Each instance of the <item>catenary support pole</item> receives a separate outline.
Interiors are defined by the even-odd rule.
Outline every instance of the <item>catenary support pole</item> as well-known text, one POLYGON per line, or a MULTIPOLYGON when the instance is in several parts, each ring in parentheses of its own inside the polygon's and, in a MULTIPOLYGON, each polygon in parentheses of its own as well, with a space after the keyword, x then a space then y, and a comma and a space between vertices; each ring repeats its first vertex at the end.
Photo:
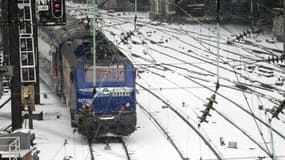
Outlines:
POLYGON ((39 59, 38 52, 39 54, 38 49, 38 36, 37 25, 34 24, 37 24, 36 17, 36 0, 31 0, 32 6, 32 16, 33 30, 34 44, 34 49, 36 65, 36 80, 37 80, 35 84, 34 83, 35 93, 35 104, 40 104, 40 83, 39 78, 40 80, 39 73, 39 59))
POLYGON ((135 0, 135 11, 134 24, 134 30, 136 30, 136 26, 137 18, 137 0, 135 0))
POLYGON ((216 25, 217 29, 216 28, 217 35, 217 85, 219 85, 219 69, 220 65, 219 67, 220 63, 219 65, 220 55, 220 14, 219 16, 220 12, 220 0, 218 0, 216 1, 217 9, 217 14, 216 12, 217 16, 216 14, 217 18, 216 20, 217 22, 217 27, 216 25))
POLYGON ((93 26, 93 86, 96 87, 96 6, 97 8, 96 4, 96 0, 94 0, 93 3, 93 24, 92 22, 93 26))
POLYGON ((8 1, 8 14, 9 38, 9 46, 10 62, 13 67, 13 75, 11 81, 11 98, 12 98, 11 102, 12 122, 12 129, 14 130, 22 128, 22 118, 21 93, 20 72, 19 48, 18 27, 18 11, 17 0, 5 0, 8 1))

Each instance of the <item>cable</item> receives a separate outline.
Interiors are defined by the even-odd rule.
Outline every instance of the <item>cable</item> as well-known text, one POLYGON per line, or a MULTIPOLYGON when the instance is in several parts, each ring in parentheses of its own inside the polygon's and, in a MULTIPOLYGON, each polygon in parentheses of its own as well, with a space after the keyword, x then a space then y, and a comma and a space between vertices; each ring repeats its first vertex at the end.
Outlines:
MULTIPOLYGON (((212 108, 213 110, 217 112, 220 116, 226 120, 236 128, 240 131, 246 136, 253 142, 262 150, 271 157, 273 156, 271 155, 273 154, 269 153, 269 150, 265 142, 266 148, 268 150, 266 150, 254 139, 242 129, 228 118, 222 114, 222 113, 218 111, 214 108, 212 108)), ((199 98, 201 101, 205 101, 203 100, 199 98)))
MULTIPOLYGON (((267 150, 267 151, 266 153, 270 155, 272 155, 272 153, 269 154, 270 151, 268 147, 262 132, 259 125, 258 126, 257 120, 253 117, 252 117, 254 121, 260 135, 267 150)), ((250 105, 246 96, 244 90, 241 90, 242 93, 248 107, 251 114, 254 115, 255 115, 253 111, 251 106, 250 105)), ((235 76, 238 82, 239 83, 240 83, 239 79, 235 71, 233 72, 235 72, 235 76)))
POLYGON ((138 86, 139 86, 150 93, 151 94, 160 100, 166 105, 175 113, 187 124, 188 124, 188 126, 192 128, 192 129, 204 142, 215 155, 219 160, 224 159, 221 156, 221 154, 217 152, 217 151, 201 133, 188 121, 176 110, 172 107, 164 100, 162 99, 158 96, 140 84, 138 83, 137 82, 138 86))
MULTIPOLYGON (((251 157, 234 157, 224 158, 224 160, 254 160, 252 159, 258 160, 262 160, 266 158, 271 158, 268 156, 257 156, 253 157, 253 156, 251 157)), ((274 158, 284 158, 285 156, 285 155, 281 155, 283 156, 274 156, 274 158)), ((216 159, 211 158, 205 159, 205 158, 203 160, 218 160, 216 159)), ((196 160, 200 160, 202 159, 193 159, 196 160)))
POLYGON ((4 107, 11 99, 11 98, 10 96, 7 100, 0 105, 0 109, 4 107))
POLYGON ((157 126, 157 127, 167 138, 167 139, 175 149, 178 153, 181 159, 184 160, 186 159, 182 153, 179 149, 177 145, 174 142, 173 138, 170 136, 169 135, 167 131, 163 128, 156 118, 139 103, 136 104, 138 104, 140 108, 146 116, 150 117, 151 122, 155 125, 153 126, 157 126))

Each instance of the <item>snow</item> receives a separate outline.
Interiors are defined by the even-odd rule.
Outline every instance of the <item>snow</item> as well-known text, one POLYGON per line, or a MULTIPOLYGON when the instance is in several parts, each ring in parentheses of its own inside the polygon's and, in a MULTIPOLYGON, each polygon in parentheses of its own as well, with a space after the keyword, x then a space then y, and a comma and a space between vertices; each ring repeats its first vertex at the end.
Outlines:
MULTIPOLYGON (((40 150, 39 156, 41 160, 55 160, 70 156, 74 159, 90 159, 90 154, 86 138, 80 135, 71 128, 70 121, 69 108, 63 104, 61 100, 49 90, 49 88, 43 84, 41 84, 41 92, 44 93, 49 93, 46 100, 41 93, 41 104, 37 106, 37 111, 44 111, 43 121, 34 121, 34 127, 33 132, 35 133, 36 137, 35 141, 37 149, 40 150)), ((143 113, 139 109, 138 112, 138 130, 129 137, 124 138, 130 152, 134 154, 133 158, 140 159, 139 157, 143 157, 149 159, 178 159, 177 153, 173 151, 173 149, 168 142, 159 131, 143 113), (154 154, 146 155, 146 153, 158 153, 154 154)), ((117 160, 126 159, 122 146, 118 144, 111 144, 111 150, 104 150, 105 145, 101 144, 93 144, 95 159, 108 159, 117 160)), ((11 105, 6 105, 4 109, 5 111, 1 110, 1 124, 7 122, 10 118, 9 109, 11 105)), ((23 128, 27 128, 27 122, 24 122, 23 128)))
MULTIPOLYGON (((129 39, 129 44, 124 45, 118 45, 127 56, 137 55, 131 58, 138 68, 145 71, 139 74, 138 83, 149 89, 159 95, 173 107, 179 110, 193 125, 197 126, 198 122, 198 116, 201 115, 200 111, 204 109, 203 104, 207 103, 207 99, 214 93, 196 84, 186 79, 186 75, 191 75, 195 78, 203 79, 205 81, 195 80, 214 90, 217 76, 216 58, 217 48, 216 50, 215 33, 207 29, 216 27, 211 25, 201 27, 197 25, 170 25, 163 23, 159 25, 147 25, 140 28, 135 36, 129 39), (142 45, 130 44, 133 41, 138 42, 144 41, 148 44, 142 45), (208 37, 202 41, 197 41, 205 32, 208 37), (163 65, 175 70, 176 71, 164 71, 163 65), (200 73, 200 75, 188 73, 191 71, 195 73, 200 73), (176 69, 179 67, 184 67, 187 69, 176 69), (202 44, 203 41, 211 45, 202 44), (189 106, 183 107, 183 103, 189 106), (205 62, 211 62, 210 65, 205 62), (211 54, 207 52, 211 50, 211 54)), ((240 108, 223 97, 217 96, 216 101, 219 103, 214 105, 216 110, 224 115, 235 123, 244 131, 258 143, 265 148, 264 143, 257 128, 256 123, 263 135, 270 151, 271 150, 270 141, 271 130, 257 121, 239 108, 252 112, 267 124, 271 114, 263 110, 259 110, 258 106, 263 105, 265 109, 272 108, 274 104, 273 105, 270 98, 261 98, 251 93, 245 93, 225 87, 221 87, 217 92, 236 103, 240 108)), ((255 65, 268 65, 265 61, 257 63, 253 61, 266 58, 270 55, 255 55, 248 50, 259 48, 236 42, 231 46, 225 44, 225 38, 221 38, 220 45, 221 49, 219 53, 223 60, 229 62, 225 64, 221 62, 219 72, 220 84, 232 87, 236 84, 241 82, 247 85, 274 84, 277 78, 282 75, 279 71, 283 72, 281 68, 276 68, 276 65, 269 65, 270 67, 275 69, 273 77, 267 78, 261 75, 256 68, 253 73, 243 70, 237 70, 237 76, 232 72, 237 64, 243 66, 247 66, 243 63, 250 63, 254 62, 255 65), (232 58, 236 61, 229 61, 228 58, 232 58), (234 52, 236 54, 229 53, 227 50, 234 52)), ((213 145, 223 157, 242 159, 248 157, 268 156, 243 134, 215 112, 211 111, 212 117, 208 117, 209 123, 203 123, 201 127, 197 128, 213 145), (237 142, 237 149, 228 148, 228 142, 237 142), (220 138, 225 140, 226 145, 220 145, 220 138)), ((147 107, 166 128, 180 146, 185 156, 194 159, 204 158, 209 159, 215 159, 215 157, 192 130, 187 126, 168 109, 163 108, 163 104, 143 90, 138 87, 139 91, 138 97, 138 102, 147 107)), ((104 24, 109 24, 107 28, 102 25, 102 29, 117 45, 122 37, 118 36, 113 36, 113 34, 120 35, 124 32, 128 32, 133 30, 133 26, 132 21, 119 25, 111 25, 116 24, 120 21, 129 21, 118 15, 116 20, 104 19, 104 24)), ((251 88, 257 92, 262 93, 266 96, 281 101, 285 97, 279 92, 285 88, 274 86, 280 91, 268 91, 263 89, 251 88)), ((284 146, 283 139, 273 133, 274 149, 277 156, 284 156, 282 149, 284 146)), ((234 33, 240 33, 250 27, 238 25, 227 27, 227 31, 221 30, 221 35, 225 36, 229 36, 234 33), (229 29, 234 30, 228 33, 229 29)), ((284 135, 284 124, 280 121, 273 119, 272 126, 284 135)), ((270 38, 271 35, 264 36, 254 35, 254 38, 259 38, 263 40, 260 45, 271 47, 275 47, 268 44, 263 38, 270 38)), ((275 43, 276 48, 282 48, 282 43, 275 43)), ((252 41, 253 36, 246 38, 252 41)), ((284 119, 283 115, 279 116, 284 119)))
MULTIPOLYGON (((262 50, 262 49, 239 42, 234 42, 233 46, 226 44, 227 37, 233 40, 233 34, 240 33, 250 28, 249 26, 231 25, 223 25, 221 29, 220 54, 221 59, 218 77, 217 74, 217 50, 216 35, 213 31, 216 25, 176 24, 159 23, 155 21, 144 26, 145 22, 150 22, 145 13, 139 13, 138 23, 141 24, 133 37, 128 40, 128 44, 119 43, 121 39, 121 33, 133 30, 133 19, 123 17, 134 15, 130 13, 111 13, 118 18, 110 18, 106 12, 102 12, 102 21, 98 25, 111 40, 132 60, 139 72, 137 79, 137 101, 145 107, 161 124, 174 140, 185 157, 192 159, 218 159, 199 136, 176 115, 166 105, 140 86, 141 85, 160 97, 181 114, 197 129, 214 148, 223 159, 257 159, 264 156, 269 159, 268 155, 240 131, 219 114, 220 113, 233 122, 248 135, 264 148, 268 148, 270 154, 274 149, 274 154, 278 160, 285 159, 284 150, 285 146, 284 139, 244 111, 250 112, 283 135, 285 135, 285 118, 283 114, 279 114, 280 120, 273 119, 270 125, 268 118, 273 117, 268 111, 278 104, 273 104, 284 99, 284 93, 285 87, 274 85, 279 77, 284 77, 284 69, 275 64, 269 64, 265 62, 254 62, 258 60, 265 59, 270 55, 259 54, 249 51, 253 49, 262 50), (199 121, 197 117, 203 115, 200 111, 205 109, 204 105, 213 94, 216 86, 217 77, 219 78, 220 86, 214 107, 217 111, 210 110, 211 116, 207 117, 208 123, 203 123, 198 127, 199 121), (251 72, 247 69, 248 63, 255 66, 263 65, 273 69, 274 76, 269 78, 261 75, 257 66, 251 72), (251 89, 244 92, 231 88, 241 82, 251 89), (261 83, 273 85, 275 89, 267 90, 253 86, 261 86, 261 83), (237 148, 229 148, 229 142, 237 142, 237 148), (225 145, 221 145, 221 139, 225 141, 225 145), (262 132, 263 138, 259 136, 262 132), (263 109, 258 108, 263 105, 263 109)), ((40 151, 40 160, 54 160, 61 159, 65 156, 71 156, 75 159, 91 159, 86 139, 71 128, 69 110, 55 94, 45 85, 41 83, 41 105, 38 105, 36 111, 44 111, 44 121, 34 121, 34 130, 36 137, 36 146, 40 151), (48 99, 43 98, 43 93, 48 93, 48 99)), ((128 148, 132 154, 132 158, 137 160, 154 159, 176 160, 181 158, 163 134, 144 113, 137 105, 138 126, 136 131, 131 135, 124 138, 128 148)), ((126 159, 123 149, 119 144, 111 144, 111 150, 104 150, 105 144, 93 144, 95 159, 107 160, 126 159)), ((266 42, 266 39, 272 39, 272 35, 268 33, 262 34, 253 34, 245 39, 255 44, 282 50, 283 44, 277 42, 273 44, 266 42)), ((0 112, 0 129, 10 122, 10 102, 0 112)), ((50 58, 49 52, 50 48, 43 39, 39 39, 39 52, 49 60, 50 58)), ((279 53, 272 51, 274 55, 281 55, 279 53)), ((77 15, 76 10, 71 13, 77 15)))

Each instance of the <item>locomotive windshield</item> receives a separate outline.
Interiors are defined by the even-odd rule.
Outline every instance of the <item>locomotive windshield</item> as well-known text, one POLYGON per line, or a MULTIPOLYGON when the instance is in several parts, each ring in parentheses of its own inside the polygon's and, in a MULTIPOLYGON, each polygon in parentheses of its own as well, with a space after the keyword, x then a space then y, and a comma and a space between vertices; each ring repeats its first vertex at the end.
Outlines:
MULTIPOLYGON (((125 81, 125 68, 123 64, 119 64, 121 65, 103 66, 96 66, 96 81, 101 82, 121 82, 125 81)), ((93 66, 92 66, 85 69, 84 78, 85 82, 93 82, 93 66)))

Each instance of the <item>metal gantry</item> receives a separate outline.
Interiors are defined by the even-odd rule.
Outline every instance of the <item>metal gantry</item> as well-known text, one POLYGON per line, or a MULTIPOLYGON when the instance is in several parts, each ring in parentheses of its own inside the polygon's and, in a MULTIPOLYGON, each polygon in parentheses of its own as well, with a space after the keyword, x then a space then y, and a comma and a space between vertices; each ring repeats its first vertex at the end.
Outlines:
POLYGON ((20 70, 21 82, 36 82, 36 72, 35 53, 35 47, 34 42, 35 44, 33 33, 34 27, 33 29, 32 12, 32 5, 31 0, 18 0, 19 16, 19 21, 21 22, 18 28, 19 28, 19 44, 20 70))

